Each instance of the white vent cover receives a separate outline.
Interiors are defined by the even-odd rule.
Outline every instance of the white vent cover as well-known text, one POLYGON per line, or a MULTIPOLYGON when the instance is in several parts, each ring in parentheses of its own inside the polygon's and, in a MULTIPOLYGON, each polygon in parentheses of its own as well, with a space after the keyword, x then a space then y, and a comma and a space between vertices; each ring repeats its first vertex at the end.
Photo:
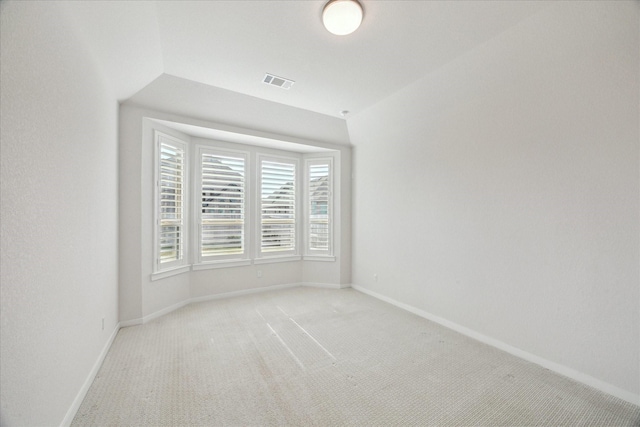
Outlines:
POLYGON ((290 89, 295 82, 291 80, 273 75, 268 73, 266 73, 264 78, 263 83, 276 86, 285 89, 290 89))

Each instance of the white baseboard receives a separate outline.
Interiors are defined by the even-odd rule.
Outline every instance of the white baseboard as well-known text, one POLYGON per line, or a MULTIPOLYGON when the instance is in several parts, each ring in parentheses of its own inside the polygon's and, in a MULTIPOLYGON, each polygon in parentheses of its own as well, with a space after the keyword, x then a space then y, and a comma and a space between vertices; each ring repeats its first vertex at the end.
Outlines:
POLYGON ((565 366, 517 348, 496 339, 489 337, 478 332, 417 308, 390 298, 378 293, 362 287, 358 285, 352 284, 351 287, 356 290, 386 302, 450 329, 528 361, 606 393, 636 405, 640 405, 640 395, 627 391, 598 379, 565 366))
POLYGON ((275 285, 263 287, 246 289, 242 290, 191 298, 176 304, 170 306, 141 318, 128 320, 119 322, 121 327, 125 327, 141 325, 169 313, 192 303, 196 303, 222 299, 258 293, 297 287, 304 286, 335 289, 341 289, 350 287, 349 283, 341 285, 337 284, 306 283, 298 283, 275 285))
POLYGON ((294 283, 292 284, 275 285, 269 286, 256 288, 252 288, 248 289, 217 294, 191 298, 187 303, 192 303, 203 302, 234 297, 258 293, 291 288, 298 287, 302 285, 299 283, 294 283))
POLYGON ((146 323, 150 321, 160 317, 164 315, 179 309, 189 304, 191 300, 186 300, 181 302, 180 302, 164 308, 148 315, 143 317, 142 323, 146 323))
POLYGON ((309 282, 305 282, 301 284, 301 286, 310 287, 320 288, 335 289, 343 289, 348 288, 352 285, 348 284, 333 284, 321 283, 309 282))
POLYGON ((125 321, 121 321, 120 324, 121 327, 128 327, 132 326, 141 325, 143 324, 143 319, 141 318, 137 318, 139 319, 134 319, 125 321))
POLYGON ((190 300, 186 300, 181 302, 162 309, 143 317, 143 318, 132 319, 120 322, 120 327, 127 327, 141 325, 162 316, 185 306, 189 304, 190 300))
POLYGON ((63 420, 60 425, 62 427, 66 427, 70 426, 87 393, 100 369, 105 358, 115 339, 115 338, 121 326, 119 322, 115 327, 111 335, 102 350, 87 377, 71 406, 68 410, 63 420))
POLYGON ((184 301, 165 308, 146 316, 141 319, 135 319, 121 322, 121 327, 133 326, 143 324, 190 304, 234 297, 258 293, 304 286, 335 289, 341 289, 350 287, 349 283, 345 285, 333 284, 311 283, 298 283, 275 285, 263 287, 246 289, 242 290, 204 296, 194 297, 184 301))

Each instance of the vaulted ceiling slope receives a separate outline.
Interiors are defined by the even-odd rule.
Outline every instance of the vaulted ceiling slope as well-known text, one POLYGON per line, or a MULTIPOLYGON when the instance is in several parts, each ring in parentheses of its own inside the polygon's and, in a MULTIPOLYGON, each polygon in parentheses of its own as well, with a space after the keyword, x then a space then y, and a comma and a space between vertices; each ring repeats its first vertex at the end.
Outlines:
POLYGON ((72 23, 113 85, 116 96, 121 101, 126 100, 155 79, 164 74, 339 118, 342 109, 354 114, 372 105, 466 52, 471 50, 548 6, 545 1, 437 1, 361 0, 365 13, 363 24, 355 33, 347 36, 335 36, 326 31, 321 22, 321 14, 325 1, 306 0, 294 1, 108 1, 66 2, 64 6, 72 23), (295 80, 292 89, 286 90, 262 83, 265 72, 295 80))

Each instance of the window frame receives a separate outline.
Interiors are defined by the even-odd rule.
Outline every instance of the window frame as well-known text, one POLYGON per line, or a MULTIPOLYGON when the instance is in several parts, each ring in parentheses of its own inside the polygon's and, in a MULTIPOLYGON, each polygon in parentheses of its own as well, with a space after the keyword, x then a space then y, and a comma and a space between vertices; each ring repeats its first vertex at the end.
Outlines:
POLYGON ((335 182, 334 157, 314 157, 312 158, 305 158, 304 165, 304 205, 303 209, 304 217, 304 260, 331 261, 335 260, 334 252, 335 220, 335 194, 334 190, 335 182), (311 167, 317 165, 326 165, 328 168, 328 175, 327 184, 328 188, 327 207, 327 217, 328 245, 327 249, 312 249, 311 244, 312 215, 311 206, 312 199, 311 178, 311 167))
POLYGON ((269 154, 258 152, 256 154, 256 165, 254 169, 256 176, 256 190, 253 195, 256 205, 254 218, 255 228, 254 239, 255 251, 253 263, 258 264, 277 262, 295 261, 302 260, 300 246, 301 201, 300 180, 300 158, 269 154), (271 162, 276 163, 289 164, 294 166, 294 231, 294 248, 290 250, 270 251, 262 251, 262 227, 263 223, 262 204, 263 162, 271 162))
POLYGON ((189 176, 189 145, 186 141, 158 130, 154 129, 154 193, 153 244, 153 254, 152 281, 190 270, 189 257, 189 192, 190 187, 189 176), (182 214, 180 220, 180 232, 179 239, 182 243, 179 248, 180 256, 177 260, 161 263, 161 239, 160 235, 162 230, 161 223, 161 189, 162 147, 163 143, 182 152, 181 196, 182 214))

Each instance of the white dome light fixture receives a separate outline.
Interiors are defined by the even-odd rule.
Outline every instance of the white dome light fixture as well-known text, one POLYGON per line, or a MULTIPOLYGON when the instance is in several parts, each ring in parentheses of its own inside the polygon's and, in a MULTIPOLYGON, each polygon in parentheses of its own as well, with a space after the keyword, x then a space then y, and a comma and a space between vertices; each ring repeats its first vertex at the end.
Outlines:
POLYGON ((363 8, 357 0, 331 0, 324 7, 322 15, 323 22, 326 29, 333 34, 338 35, 345 35, 350 34, 356 30, 361 24, 363 16, 363 8))

